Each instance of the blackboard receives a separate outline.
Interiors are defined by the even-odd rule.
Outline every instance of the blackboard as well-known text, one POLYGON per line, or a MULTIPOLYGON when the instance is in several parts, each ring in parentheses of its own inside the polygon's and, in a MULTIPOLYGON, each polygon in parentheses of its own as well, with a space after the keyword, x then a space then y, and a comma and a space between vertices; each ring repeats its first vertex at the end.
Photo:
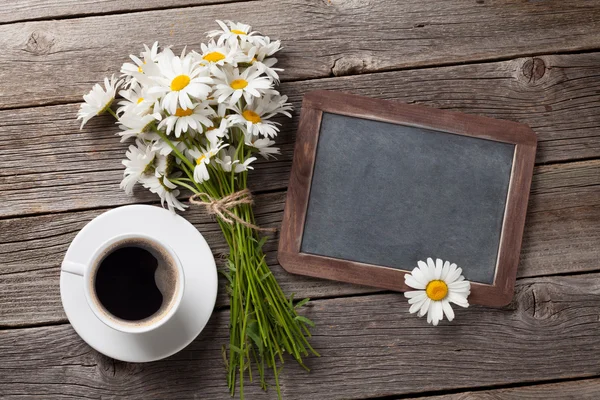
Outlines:
POLYGON ((514 144, 450 134, 432 130, 344 116, 324 112, 322 120, 301 248, 301 252, 408 270, 414 268, 418 261, 430 257, 448 260, 464 267, 465 277, 470 281, 493 284, 501 231, 514 152, 514 144))
POLYGON ((432 257, 451 261, 462 267, 466 278, 473 282, 470 302, 491 305, 502 305, 511 300, 515 280, 536 146, 535 134, 527 127, 517 123, 360 97, 341 93, 320 91, 311 93, 304 99, 279 247, 279 260, 284 268, 291 272, 405 291, 403 275, 416 266, 417 261, 432 257))

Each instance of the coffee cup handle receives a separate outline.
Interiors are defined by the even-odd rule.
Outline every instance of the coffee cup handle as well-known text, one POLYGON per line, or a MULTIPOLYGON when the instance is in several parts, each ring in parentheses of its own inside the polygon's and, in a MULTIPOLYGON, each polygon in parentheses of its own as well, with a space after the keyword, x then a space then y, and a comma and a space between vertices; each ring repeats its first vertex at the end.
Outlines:
POLYGON ((87 268, 87 265, 79 263, 69 261, 65 260, 62 264, 61 269, 63 271, 77 275, 82 276, 84 276, 84 273, 87 268))

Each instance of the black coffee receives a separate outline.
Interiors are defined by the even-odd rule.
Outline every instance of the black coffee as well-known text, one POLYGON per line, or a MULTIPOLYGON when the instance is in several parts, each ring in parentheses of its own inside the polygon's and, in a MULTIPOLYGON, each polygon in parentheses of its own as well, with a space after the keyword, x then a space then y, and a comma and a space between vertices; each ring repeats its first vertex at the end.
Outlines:
POLYGON ((155 274, 159 263, 156 257, 149 251, 143 248, 134 246, 124 246, 113 251, 102 260, 97 270, 94 285, 96 294, 101 305, 111 314, 118 318, 129 321, 137 321, 147 319, 160 310, 163 303, 163 296, 156 283, 155 274))

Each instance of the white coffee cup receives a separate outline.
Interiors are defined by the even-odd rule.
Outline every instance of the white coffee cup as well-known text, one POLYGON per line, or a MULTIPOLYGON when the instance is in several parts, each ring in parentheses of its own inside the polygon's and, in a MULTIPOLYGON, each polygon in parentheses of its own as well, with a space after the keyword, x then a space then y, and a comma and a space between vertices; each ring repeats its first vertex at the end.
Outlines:
POLYGON ((169 245, 147 235, 136 233, 127 233, 115 236, 100 244, 91 255, 89 262, 85 264, 64 260, 62 264, 62 271, 81 276, 86 300, 90 308, 98 319, 111 328, 126 333, 142 333, 155 330, 167 322, 177 311, 181 303, 185 289, 183 268, 177 255, 169 245), (140 320, 132 320, 120 318, 112 313, 104 306, 96 289, 96 280, 98 271, 107 257, 123 247, 139 247, 149 252, 157 261, 157 267, 154 278, 157 286, 163 297, 163 302, 158 310, 148 317, 140 320))

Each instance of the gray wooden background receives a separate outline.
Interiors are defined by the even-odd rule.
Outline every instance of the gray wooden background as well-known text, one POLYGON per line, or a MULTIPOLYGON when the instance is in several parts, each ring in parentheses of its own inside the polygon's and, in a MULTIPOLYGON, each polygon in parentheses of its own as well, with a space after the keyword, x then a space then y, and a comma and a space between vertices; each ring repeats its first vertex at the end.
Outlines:
MULTIPOLYGON (((408 313, 404 296, 368 288, 288 275, 276 264, 276 238, 266 244, 267 257, 284 290, 313 298, 305 313, 317 323, 313 343, 323 357, 309 360, 310 375, 288 362, 281 378, 285 399, 398 399, 403 398, 497 399, 600 398, 600 1, 585 0, 442 0, 267 0, 263 1, 189 0, 4 0, 0 9, 0 398, 228 399, 220 348, 227 340, 228 305, 223 290, 209 326, 191 346, 167 360, 146 364, 129 364, 109 359, 92 350, 74 333, 62 310, 59 294, 59 265, 70 241, 90 219, 115 206, 134 203, 157 204, 150 192, 128 197, 119 188, 124 150, 110 118, 94 120, 80 133, 75 117, 81 96, 146 43, 199 46, 216 18, 242 21, 283 42, 281 91, 289 96, 297 109, 278 139, 283 152, 278 161, 262 162, 251 176, 252 187, 257 194, 258 223, 267 226, 280 225, 299 109, 303 94, 312 89, 331 89, 528 123, 539 136, 538 154, 514 301, 502 310, 477 307, 458 311, 456 322, 435 328, 408 313)), ((184 214, 205 236, 218 257, 226 250, 215 222, 194 209, 184 214)), ((248 399, 274 399, 254 386, 248 388, 248 399)))

